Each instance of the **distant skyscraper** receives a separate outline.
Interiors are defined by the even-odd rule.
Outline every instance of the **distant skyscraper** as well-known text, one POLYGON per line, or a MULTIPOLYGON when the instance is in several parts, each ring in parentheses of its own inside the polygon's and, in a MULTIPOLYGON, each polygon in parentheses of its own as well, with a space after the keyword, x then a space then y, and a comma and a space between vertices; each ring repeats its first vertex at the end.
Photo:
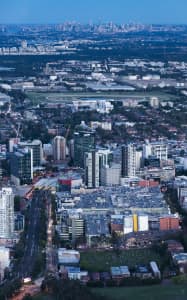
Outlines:
POLYGON ((76 132, 74 134, 74 165, 79 167, 84 168, 84 156, 86 152, 91 152, 89 151, 95 150, 95 132, 88 127, 83 123, 78 127, 76 132))
POLYGON ((133 144, 129 144, 127 145, 123 145, 122 148, 122 168, 121 172, 122 178, 127 177, 134 177, 136 174, 136 146, 133 144))
POLYGON ((66 156, 66 139, 64 137, 60 136, 56 136, 53 140, 53 152, 54 160, 59 161, 61 161, 65 160, 66 156))
POLYGON ((9 239, 10 239, 13 237, 14 229, 14 196, 13 192, 11 188, 3 188, 0 192, 0 238, 9 239))

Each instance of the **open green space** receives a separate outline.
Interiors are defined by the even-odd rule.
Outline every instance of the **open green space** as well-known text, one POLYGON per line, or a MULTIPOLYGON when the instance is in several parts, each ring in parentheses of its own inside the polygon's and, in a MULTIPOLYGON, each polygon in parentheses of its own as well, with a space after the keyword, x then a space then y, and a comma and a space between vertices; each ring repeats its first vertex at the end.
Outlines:
POLYGON ((37 104, 42 102, 55 103, 61 103, 70 101, 74 100, 74 101, 82 99, 89 99, 87 98, 96 99, 103 99, 101 98, 108 99, 112 99, 119 100, 131 97, 131 98, 138 99, 146 99, 152 97, 158 97, 163 101, 171 101, 176 99, 176 96, 163 92, 158 91, 152 92, 121 92, 117 91, 115 92, 63 92, 65 93, 59 92, 60 93, 54 92, 27 92, 26 94, 29 99, 34 103, 32 104, 37 104))
MULTIPOLYGON (((150 286, 136 287, 130 288, 132 287, 103 288, 96 288, 92 289, 93 294, 95 294, 99 296, 104 296, 106 300, 186 300, 187 298, 187 286, 185 285, 158 285, 156 286, 150 286)), ((52 297, 46 294, 41 294, 39 295, 34 297, 34 300, 54 300, 52 297)))
POLYGON ((133 250, 113 251, 93 251, 81 252, 81 256, 80 263, 81 269, 83 269, 94 272, 110 271, 110 267, 113 266, 119 266, 126 265, 130 267, 130 268, 135 266, 139 264, 143 265, 143 264, 147 265, 151 261, 156 261, 160 267, 161 263, 162 265, 162 259, 159 254, 150 249, 131 249, 133 250))
POLYGON ((187 298, 187 286, 183 285, 159 285, 157 286, 140 287, 126 288, 99 288, 93 289, 93 292, 99 295, 104 296, 109 300, 186 300, 187 298))

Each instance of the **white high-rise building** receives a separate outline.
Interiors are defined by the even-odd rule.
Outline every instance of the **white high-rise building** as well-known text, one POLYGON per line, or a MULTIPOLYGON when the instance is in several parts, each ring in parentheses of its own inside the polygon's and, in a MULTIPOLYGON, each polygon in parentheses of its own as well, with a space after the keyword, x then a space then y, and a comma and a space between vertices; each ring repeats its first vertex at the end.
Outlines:
POLYGON ((100 186, 101 184, 101 171, 103 167, 108 167, 111 153, 110 150, 106 149, 100 149, 98 150, 85 153, 85 180, 87 187, 91 188, 95 188, 100 186))
POLYGON ((135 157, 135 158, 136 171, 139 171, 141 167, 142 157, 142 151, 140 150, 136 150, 135 157))
POLYGON ((66 139, 64 137, 60 136, 56 136, 53 140, 53 152, 54 160, 59 161, 61 161, 65 160, 66 156, 66 139))
POLYGON ((14 195, 12 189, 13 188, 2 188, 2 190, 0 192, 0 238, 6 239, 10 239, 13 237, 14 229, 14 195))
POLYGON ((3 246, 0 246, 0 283, 3 280, 4 276, 4 272, 7 267, 9 267, 10 261, 10 249, 3 246))
POLYGON ((168 158, 168 146, 166 144, 158 142, 159 143, 153 143, 152 146, 152 155, 156 156, 158 159, 163 160, 167 160, 168 158))
POLYGON ((162 142, 156 142, 152 143, 146 142, 147 143, 143 145, 143 157, 145 158, 149 158, 149 156, 154 156, 159 159, 162 160, 167 160, 168 158, 168 148, 167 144, 166 144, 162 142))

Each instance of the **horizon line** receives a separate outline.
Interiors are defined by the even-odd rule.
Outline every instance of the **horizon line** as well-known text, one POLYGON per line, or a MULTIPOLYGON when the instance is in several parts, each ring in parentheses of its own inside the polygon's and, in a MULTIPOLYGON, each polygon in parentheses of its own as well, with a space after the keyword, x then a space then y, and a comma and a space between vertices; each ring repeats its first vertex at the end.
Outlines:
POLYGON ((0 26, 4 25, 8 26, 9 25, 62 25, 68 23, 73 23, 83 25, 104 25, 112 23, 112 24, 117 25, 137 25, 154 26, 187 26, 187 23, 164 23, 160 22, 146 23, 131 21, 127 22, 123 22, 105 21, 102 22, 100 21, 95 22, 91 21, 86 22, 74 21, 68 20, 70 21, 56 22, 34 22, 0 22, 0 26))

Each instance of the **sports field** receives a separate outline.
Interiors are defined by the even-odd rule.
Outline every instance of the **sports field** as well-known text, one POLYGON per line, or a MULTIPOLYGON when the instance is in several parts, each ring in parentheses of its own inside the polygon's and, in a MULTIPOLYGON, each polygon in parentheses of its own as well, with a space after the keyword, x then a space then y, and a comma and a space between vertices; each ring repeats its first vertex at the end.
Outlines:
POLYGON ((187 286, 181 285, 167 285, 163 286, 159 285, 157 286, 142 287, 124 288, 101 288, 93 289, 93 292, 99 295, 104 296, 109 300, 186 300, 187 298, 187 286))
POLYGON ((150 261, 155 261, 160 265, 162 261, 161 257, 151 249, 131 249, 133 250, 111 251, 93 251, 81 252, 81 258, 80 263, 81 269, 84 269, 90 271, 96 272, 109 271, 111 266, 119 266, 126 265, 130 267, 132 267, 139 264, 141 265, 145 264, 145 265, 149 264, 150 261))

